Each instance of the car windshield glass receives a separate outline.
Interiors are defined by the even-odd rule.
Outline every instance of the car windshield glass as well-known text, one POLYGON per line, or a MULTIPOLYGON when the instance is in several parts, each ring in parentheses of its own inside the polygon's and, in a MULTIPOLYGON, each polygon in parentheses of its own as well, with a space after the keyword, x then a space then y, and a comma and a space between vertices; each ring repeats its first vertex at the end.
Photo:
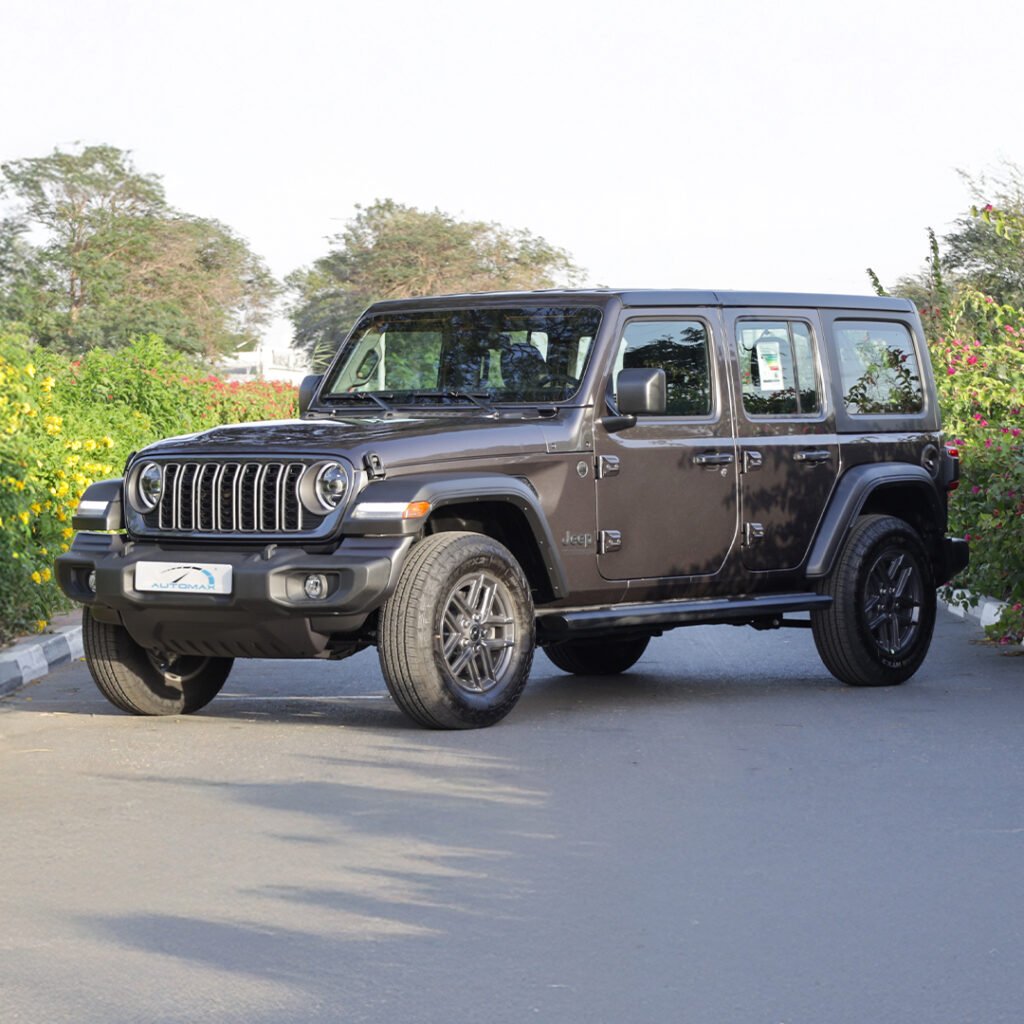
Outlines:
POLYGON ((388 403, 486 405, 563 401, 577 393, 601 319, 601 309, 589 307, 503 307, 372 314, 360 322, 331 368, 322 396, 329 402, 349 393, 380 394, 388 403))

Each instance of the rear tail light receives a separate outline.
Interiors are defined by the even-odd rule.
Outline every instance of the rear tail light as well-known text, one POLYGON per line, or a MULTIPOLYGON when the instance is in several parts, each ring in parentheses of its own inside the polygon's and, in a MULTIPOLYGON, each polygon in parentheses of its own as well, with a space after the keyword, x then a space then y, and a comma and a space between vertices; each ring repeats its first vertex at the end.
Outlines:
POLYGON ((946 486, 947 492, 953 492, 959 487, 960 479, 960 454, 959 449, 956 445, 946 442, 945 449, 949 463, 949 468, 946 474, 947 481, 946 486))

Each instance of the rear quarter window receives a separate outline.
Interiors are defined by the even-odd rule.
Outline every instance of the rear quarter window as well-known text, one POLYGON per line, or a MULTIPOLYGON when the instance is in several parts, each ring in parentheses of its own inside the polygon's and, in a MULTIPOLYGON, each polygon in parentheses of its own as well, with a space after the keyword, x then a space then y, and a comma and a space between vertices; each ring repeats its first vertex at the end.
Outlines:
POLYGON ((912 335, 904 323, 892 321, 870 321, 836 320, 833 328, 843 400, 847 412, 852 415, 909 414, 923 411, 924 399, 919 360, 912 335))

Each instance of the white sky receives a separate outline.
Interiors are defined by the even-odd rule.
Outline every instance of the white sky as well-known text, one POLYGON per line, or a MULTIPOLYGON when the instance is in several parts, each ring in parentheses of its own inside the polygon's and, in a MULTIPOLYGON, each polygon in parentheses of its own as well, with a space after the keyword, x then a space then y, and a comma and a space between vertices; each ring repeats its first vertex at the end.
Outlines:
POLYGON ((999 0, 865 0, 861 2, 712 0, 706 3, 521 1, 511 6, 461 0, 287 0, 32 0, 0 0, 0 161, 47 154, 55 147, 104 142, 132 151, 138 169, 162 175, 170 203, 191 213, 216 217, 244 236, 280 276, 317 258, 359 204, 381 198, 530 230, 569 250, 594 285, 869 292, 868 265, 888 283, 924 264, 928 225, 943 234, 971 202, 956 168, 980 174, 1005 159, 1024 164, 1021 72, 1015 49, 1024 32, 1024 6, 999 0))

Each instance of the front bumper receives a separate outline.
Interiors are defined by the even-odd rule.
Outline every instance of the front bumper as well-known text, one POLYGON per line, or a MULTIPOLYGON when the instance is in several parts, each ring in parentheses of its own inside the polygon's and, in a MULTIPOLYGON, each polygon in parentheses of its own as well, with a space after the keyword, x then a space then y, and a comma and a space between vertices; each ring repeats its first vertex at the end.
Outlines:
POLYGON ((67 596, 88 606, 96 619, 123 624, 135 641, 144 647, 186 654, 239 657, 313 657, 324 653, 332 638, 352 637, 392 593, 412 537, 348 538, 330 553, 310 553, 301 548, 270 545, 257 549, 181 548, 131 541, 118 534, 79 532, 68 552, 56 558, 56 581, 67 596), (233 569, 230 594, 145 592, 135 589, 135 565, 140 562, 229 564, 233 569), (308 574, 321 574, 329 581, 325 597, 314 600, 305 596, 303 584, 308 574), (95 576, 95 593, 88 585, 92 572, 95 576))

